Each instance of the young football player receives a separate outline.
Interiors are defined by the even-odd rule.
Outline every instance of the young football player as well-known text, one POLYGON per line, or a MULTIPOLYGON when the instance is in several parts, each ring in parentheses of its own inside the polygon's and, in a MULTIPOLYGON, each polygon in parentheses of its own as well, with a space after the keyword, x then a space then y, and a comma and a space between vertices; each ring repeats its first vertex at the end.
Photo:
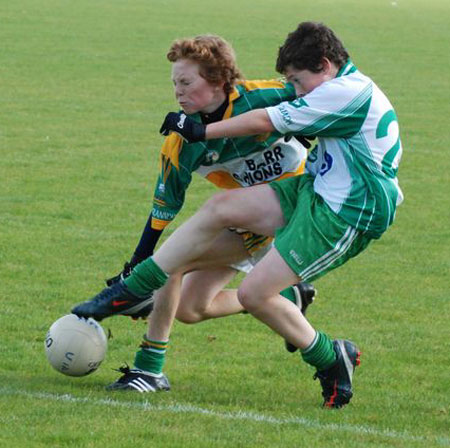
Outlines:
MULTIPOLYGON (((133 371, 125 371, 124 377, 111 388, 151 391, 169 388, 162 371, 174 315, 182 322, 195 323, 203 320, 242 312, 243 308, 238 299, 236 290, 224 289, 237 272, 250 272, 253 266, 271 247, 271 238, 243 231, 226 229, 216 240, 211 250, 179 272, 174 274, 163 288, 137 306, 119 305, 121 314, 145 318, 154 309, 149 320, 149 327, 135 359, 133 371)), ((122 273, 108 280, 110 286, 126 278, 134 266, 151 255, 163 231, 175 217, 183 205, 186 191, 192 179, 192 173, 196 172, 219 187, 226 189, 244 187, 302 174, 307 155, 305 147, 295 138, 285 138, 275 131, 260 135, 235 139, 218 139, 213 142, 188 144, 176 133, 165 138, 160 157, 160 168, 153 199, 153 207, 139 243, 130 262, 126 263, 122 273)), ((238 115, 254 108, 277 104, 281 99, 290 100, 295 98, 294 86, 278 81, 244 81, 237 66, 234 52, 230 44, 218 36, 204 35, 193 38, 177 40, 172 45, 166 57, 172 64, 172 78, 176 98, 184 112, 192 119, 207 124, 238 115)), ((297 304, 304 313, 314 297, 314 287, 301 283, 285 289, 282 294, 297 304)), ((288 351, 297 349, 287 344, 288 351)))
POLYGON ((275 235, 275 245, 243 281, 238 290, 238 297, 244 308, 295 346, 300 348, 303 360, 317 368, 315 377, 320 379, 325 406, 337 408, 347 404, 352 396, 352 376, 359 359, 359 350, 351 341, 332 340, 324 333, 315 330, 291 302, 281 299, 277 292, 298 280, 311 281, 338 267, 365 249, 372 240, 380 238, 394 220, 396 208, 403 198, 397 179, 397 171, 402 152, 397 118, 391 103, 372 80, 357 70, 341 42, 331 29, 322 24, 304 21, 288 36, 278 55, 277 68, 295 87, 298 98, 293 101, 253 111, 235 118, 206 126, 189 119, 185 115, 172 113, 167 116, 162 128, 164 135, 175 130, 190 142, 227 136, 231 138, 276 130, 284 134, 295 132, 305 136, 316 135, 319 143, 307 161, 307 174, 282 181, 219 194, 211 199, 170 237, 153 256, 140 264, 121 287, 103 291, 92 300, 80 306, 81 315, 94 315, 95 311, 111 309, 110 300, 123 300, 139 303, 143 295, 162 286, 169 274, 207 250, 215 236, 228 226, 242 227, 263 235, 275 235))

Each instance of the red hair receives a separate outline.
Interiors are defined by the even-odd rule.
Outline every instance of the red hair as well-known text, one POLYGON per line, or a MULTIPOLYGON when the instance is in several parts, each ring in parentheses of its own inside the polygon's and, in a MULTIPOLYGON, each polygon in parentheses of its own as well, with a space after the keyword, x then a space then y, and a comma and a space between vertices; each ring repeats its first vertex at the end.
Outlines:
POLYGON ((235 53, 231 45, 219 36, 211 35, 201 35, 193 38, 188 38, 176 40, 171 46, 167 55, 167 59, 173 63, 180 59, 188 59, 199 64, 200 68, 200 75, 207 81, 212 84, 224 84, 224 92, 227 94, 231 93, 236 82, 244 78, 237 66, 235 53))

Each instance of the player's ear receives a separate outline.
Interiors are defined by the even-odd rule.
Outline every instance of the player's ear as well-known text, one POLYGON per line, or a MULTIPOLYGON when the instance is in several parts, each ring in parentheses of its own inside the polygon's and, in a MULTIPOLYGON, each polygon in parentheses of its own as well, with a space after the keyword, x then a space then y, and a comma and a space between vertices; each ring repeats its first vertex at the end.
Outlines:
POLYGON ((322 72, 326 79, 334 79, 337 74, 339 70, 333 62, 331 62, 328 58, 324 57, 323 59, 322 66, 322 72))
POLYGON ((328 58, 324 57, 322 59, 322 70, 325 74, 326 73, 330 72, 332 65, 331 61, 328 58))

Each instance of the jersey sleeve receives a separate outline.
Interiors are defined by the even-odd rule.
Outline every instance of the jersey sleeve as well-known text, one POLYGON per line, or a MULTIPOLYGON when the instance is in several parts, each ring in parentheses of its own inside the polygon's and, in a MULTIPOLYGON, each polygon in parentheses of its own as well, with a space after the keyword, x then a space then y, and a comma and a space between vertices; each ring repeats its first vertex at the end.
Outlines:
POLYGON ((173 220, 181 209, 184 203, 186 191, 192 179, 192 173, 197 169, 201 162, 203 156, 203 152, 193 151, 189 149, 184 150, 184 145, 188 146, 178 134, 173 133, 165 139, 160 155, 159 173, 154 193, 153 202, 153 206, 151 214, 151 229, 162 231, 173 220))
POLYGON ((183 145, 183 140, 176 134, 172 134, 165 139, 160 153, 159 166, 159 172, 154 192, 153 201, 153 206, 151 214, 151 228, 155 230, 163 230, 175 217, 184 204, 185 192, 190 182, 190 177, 182 179, 179 174, 179 158, 183 145))
POLYGON ((330 137, 340 137, 345 138, 350 137, 360 130, 369 109, 372 93, 372 83, 364 79, 350 86, 344 76, 324 83, 305 96, 289 102, 285 101, 273 107, 265 108, 275 128, 282 134, 289 134, 296 133, 307 136, 330 137))
POLYGON ((262 108, 276 105, 284 101, 291 101, 296 98, 295 89, 291 83, 286 83, 279 80, 255 80, 253 81, 245 81, 242 85, 245 89, 245 96, 250 109, 262 108))

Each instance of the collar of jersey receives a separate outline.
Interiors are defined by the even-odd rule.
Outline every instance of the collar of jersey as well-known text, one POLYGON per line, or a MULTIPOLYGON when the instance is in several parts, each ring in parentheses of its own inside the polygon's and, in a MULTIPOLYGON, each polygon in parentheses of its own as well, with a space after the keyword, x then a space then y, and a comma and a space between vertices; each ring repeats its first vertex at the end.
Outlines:
MULTIPOLYGON (((233 108, 233 102, 238 98, 241 96, 241 91, 237 88, 242 86, 235 86, 233 90, 229 95, 229 102, 228 106, 225 111, 222 119, 224 120, 230 118, 232 114, 233 108)), ((188 116, 190 116, 190 118, 194 118, 196 121, 201 123, 201 117, 199 113, 196 113, 188 116)), ((242 87, 244 90, 246 89, 242 87)))
POLYGON ((357 69, 350 59, 346 62, 346 63, 338 72, 335 78, 343 76, 348 75, 357 71, 357 69))
POLYGON ((231 117, 233 109, 233 103, 236 99, 240 97, 241 93, 236 85, 233 90, 229 95, 229 104, 224 114, 223 119, 227 119, 231 117))

